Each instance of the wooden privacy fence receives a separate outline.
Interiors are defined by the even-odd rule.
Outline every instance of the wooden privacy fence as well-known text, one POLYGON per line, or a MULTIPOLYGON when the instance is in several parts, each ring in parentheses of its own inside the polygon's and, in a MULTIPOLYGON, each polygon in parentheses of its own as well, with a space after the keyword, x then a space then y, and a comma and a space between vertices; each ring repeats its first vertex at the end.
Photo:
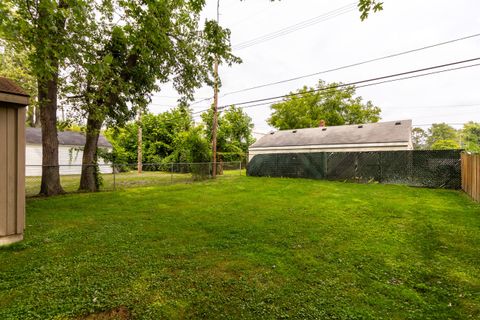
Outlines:
POLYGON ((462 185, 462 189, 468 194, 476 201, 480 202, 480 154, 474 154, 462 153, 461 158, 462 185))

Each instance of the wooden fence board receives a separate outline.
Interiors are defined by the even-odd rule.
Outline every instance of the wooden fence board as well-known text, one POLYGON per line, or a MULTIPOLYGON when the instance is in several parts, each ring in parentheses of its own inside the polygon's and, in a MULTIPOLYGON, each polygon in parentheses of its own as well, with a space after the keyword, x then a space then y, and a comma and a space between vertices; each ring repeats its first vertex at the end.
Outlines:
POLYGON ((476 169, 474 172, 474 174, 476 178, 476 185, 475 183, 476 188, 475 195, 476 195, 475 200, 480 202, 480 155, 477 154, 475 157, 476 161, 476 169))
POLYGON ((462 160, 462 166, 461 164, 462 171, 461 175, 462 179, 462 188, 466 193, 470 195, 473 200, 480 202, 480 154, 472 154, 462 153, 461 162, 462 160))

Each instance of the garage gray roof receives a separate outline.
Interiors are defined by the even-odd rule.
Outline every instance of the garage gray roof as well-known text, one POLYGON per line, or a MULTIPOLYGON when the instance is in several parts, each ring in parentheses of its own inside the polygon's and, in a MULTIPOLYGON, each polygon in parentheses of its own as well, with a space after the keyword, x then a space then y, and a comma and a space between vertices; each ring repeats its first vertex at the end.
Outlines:
POLYGON ((405 142, 409 143, 412 125, 412 120, 402 120, 400 121, 395 121, 356 125, 350 125, 312 128, 292 130, 284 130, 271 133, 263 136, 249 148, 281 147, 294 146, 327 145, 352 144, 387 143, 405 142))
MULTIPOLYGON (((59 131, 58 134, 59 145, 78 146, 84 146, 86 139, 84 134, 79 132, 69 131, 62 131, 64 132, 59 131)), ((41 128, 32 128, 28 127, 30 128, 26 128, 26 144, 42 144, 42 139, 41 128)), ((111 148, 112 146, 107 140, 104 136, 100 135, 98 143, 99 147, 111 148)))

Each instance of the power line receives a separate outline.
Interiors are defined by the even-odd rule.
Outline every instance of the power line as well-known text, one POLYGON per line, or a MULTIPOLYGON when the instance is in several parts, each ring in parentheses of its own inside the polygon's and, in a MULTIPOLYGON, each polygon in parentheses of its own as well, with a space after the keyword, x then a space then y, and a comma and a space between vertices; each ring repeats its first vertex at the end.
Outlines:
POLYGON ((206 101, 211 100, 214 98, 212 97, 208 97, 210 98, 206 98, 192 102, 190 105, 192 106, 200 103, 206 101))
MULTIPOLYGON (((432 108, 453 108, 472 107, 480 107, 480 103, 476 103, 478 104, 465 104, 447 105, 439 105, 421 106, 406 106, 400 108, 413 109, 432 108)), ((390 108, 394 108, 392 107, 385 107, 386 109, 390 108)), ((398 108, 400 107, 395 107, 398 108)))
MULTIPOLYGON (((441 46, 474 38, 479 37, 480 33, 470 35, 450 40, 434 44, 413 49, 380 57, 359 62, 351 64, 333 68, 309 74, 296 77, 274 82, 272 82, 260 85, 242 89, 225 93, 220 97, 224 97, 238 93, 249 91, 262 88, 276 85, 294 81, 319 75, 363 65, 374 62, 405 55, 429 49, 441 46)), ((202 102, 207 101, 212 99, 212 97, 195 101, 190 105, 194 105, 202 102)))
MULTIPOLYGON (((172 99, 178 99, 176 100, 183 98, 180 96, 175 96, 163 95, 156 93, 155 93, 150 96, 157 98, 172 99)), ((200 97, 197 99, 211 99, 208 97, 200 97)))
POLYGON ((407 75, 415 73, 438 69, 456 65, 480 60, 480 57, 474 58, 440 65, 419 69, 409 71, 400 73, 363 80, 332 86, 325 88, 310 90, 300 93, 293 93, 267 98, 265 98, 235 103, 225 106, 220 107, 223 108, 227 107, 231 105, 242 105, 259 102, 264 102, 272 100, 290 97, 306 93, 311 93, 346 87, 355 85, 358 88, 360 88, 390 82, 404 80, 434 74, 468 68, 480 65, 480 64, 477 64, 444 70, 421 75, 412 76, 399 79, 390 80, 378 82, 371 84, 367 84, 365 83, 376 81, 407 75))
POLYGON ((446 124, 452 126, 458 126, 467 124, 465 123, 451 123, 439 122, 435 122, 437 123, 421 124, 412 124, 412 127, 420 127, 431 126, 435 124, 446 124))
POLYGON ((232 49, 236 50, 240 50, 256 45, 278 38, 300 30, 331 19, 350 12, 355 11, 355 6, 351 6, 350 8, 344 7, 337 9, 333 11, 311 19, 301 22, 286 28, 281 29, 277 31, 249 40, 236 45, 232 46, 232 49))
MULTIPOLYGON (((441 65, 394 74, 380 77, 343 84, 340 84, 336 86, 332 86, 325 88, 311 90, 300 93, 293 93, 285 95, 248 101, 244 102, 234 103, 219 107, 220 110, 227 108, 232 105, 247 105, 239 108, 243 108, 242 109, 272 104, 283 101, 282 99, 307 93, 312 93, 345 87, 355 85, 357 89, 360 88, 378 85, 393 82, 416 78, 442 73, 463 69, 480 66, 480 64, 475 64, 431 72, 418 75, 409 76, 396 79, 388 79, 405 75, 432 70, 474 61, 480 60, 480 56, 479 58, 475 58, 441 65), (264 102, 260 103, 251 105, 251 103, 255 103, 257 102, 264 102), (370 83, 367 82, 377 81, 378 82, 370 83), (383 79, 385 81, 378 81, 383 79)), ((191 114, 197 114, 210 110, 205 108, 204 110, 195 111, 191 114)))
MULTIPOLYGON (((452 108, 473 107, 480 107, 480 102, 479 104, 457 105, 442 105, 420 106, 402 106, 398 107, 390 106, 383 106, 381 111, 385 111, 389 109, 413 109, 432 108, 430 109, 437 108, 452 108)), ((261 106, 269 106, 273 104, 274 103, 280 102, 283 100, 278 100, 278 101, 256 104, 243 107, 242 108, 242 109, 261 106)), ((404 80, 402 79, 401 79, 397 81, 404 80)))
POLYGON ((178 99, 181 97, 177 96, 173 96, 161 95, 153 94, 151 95, 157 98, 163 98, 174 99, 178 99))
POLYGON ((429 49, 453 43, 470 39, 480 36, 480 32, 475 34, 458 38, 438 43, 409 50, 380 57, 346 65, 325 70, 292 78, 279 81, 273 82, 268 83, 247 88, 234 91, 228 92, 222 95, 222 97, 234 94, 253 90, 294 81, 336 71, 344 70, 345 69, 363 65, 374 62, 405 55, 429 49))
MULTIPOLYGON (((418 106, 392 106, 382 107, 382 111, 386 111, 388 109, 409 109, 432 108, 447 108, 476 107, 480 107, 480 103, 475 104, 462 104, 440 105, 418 106)), ((239 108, 243 109, 260 106, 271 106, 272 102, 263 103, 246 106, 239 108)), ((210 110, 208 109, 204 110, 191 113, 192 120, 196 120, 200 121, 202 119, 193 119, 197 117, 200 117, 200 113, 210 110)), ((173 117, 163 122, 168 123, 172 122, 177 118, 173 117)), ((264 134, 266 133, 254 132, 260 134, 264 134)), ((282 100, 273 102, 281 102, 282 100)), ((431 124, 426 124, 423 126, 430 125, 431 124)), ((415 126, 420 126, 419 124, 415 126)), ((461 124, 456 124, 459 125, 461 124)))
POLYGON ((356 3, 352 3, 334 10, 323 14, 313 18, 303 21, 293 25, 265 35, 243 42, 231 47, 235 50, 240 50, 268 41, 272 40, 297 31, 314 25, 331 19, 355 10, 356 8, 356 3))
MULTIPOLYGON (((468 65, 469 66, 464 66, 437 71, 427 73, 418 75, 416 75, 394 79, 383 81, 377 82, 372 84, 368 84, 355 87, 360 88, 372 86, 387 83, 393 82, 410 79, 422 77, 437 74, 453 71, 470 68, 478 66, 480 66, 480 62, 476 64, 468 65)), ((475 59, 472 60, 478 60, 479 58, 475 59)))

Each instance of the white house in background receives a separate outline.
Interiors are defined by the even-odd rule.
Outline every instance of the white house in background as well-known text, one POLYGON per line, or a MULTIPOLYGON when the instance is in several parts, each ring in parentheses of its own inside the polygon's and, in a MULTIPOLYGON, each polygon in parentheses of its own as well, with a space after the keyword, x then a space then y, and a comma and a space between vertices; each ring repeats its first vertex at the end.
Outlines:
MULTIPOLYGON (((83 153, 83 149, 85 142, 85 135, 79 132, 67 131, 62 132, 58 132, 59 148, 59 162, 61 175, 79 175, 81 171, 83 153)), ((41 176, 42 172, 42 139, 41 128, 26 128, 26 176, 41 176)), ((110 153, 113 149, 112 145, 108 142, 104 136, 99 136, 98 147, 104 149, 110 153)), ((105 160, 100 158, 99 161, 99 168, 102 173, 112 173, 113 168, 105 160)))
POLYGON ((380 151, 411 150, 414 148, 411 137, 412 124, 412 120, 397 121, 383 122, 367 124, 338 126, 276 131, 266 135, 257 140, 249 149, 249 161, 257 154, 287 153, 341 152, 380 151))

